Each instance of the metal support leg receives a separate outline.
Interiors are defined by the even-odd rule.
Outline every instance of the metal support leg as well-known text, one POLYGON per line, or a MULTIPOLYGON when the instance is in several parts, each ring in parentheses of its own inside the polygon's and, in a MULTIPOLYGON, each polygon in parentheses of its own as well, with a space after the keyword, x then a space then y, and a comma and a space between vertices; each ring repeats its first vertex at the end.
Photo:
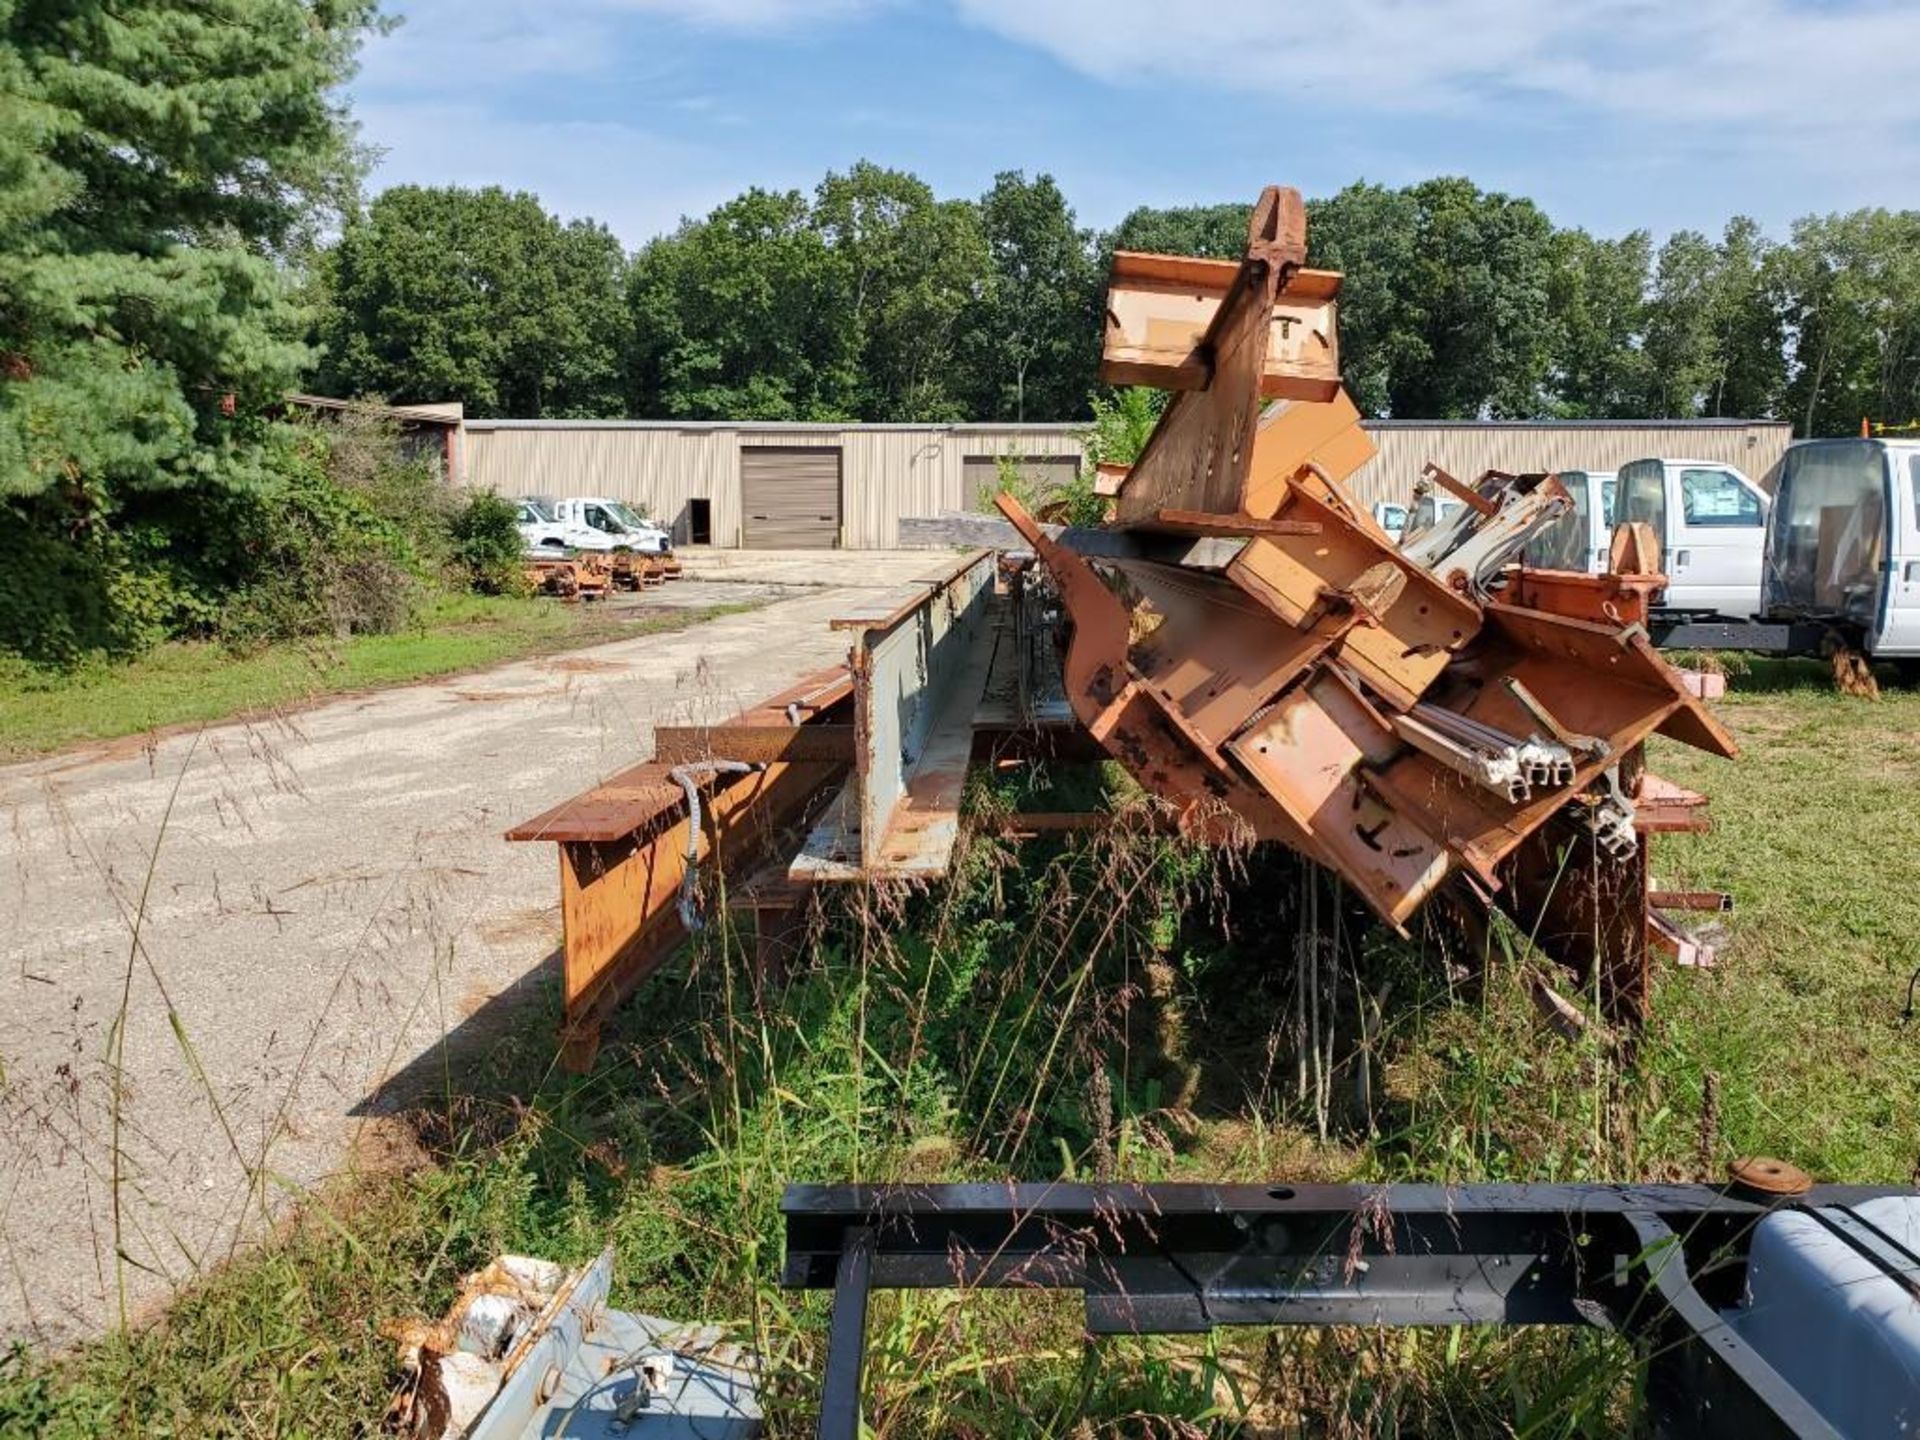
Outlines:
POLYGON ((827 1359, 817 1434, 819 1440, 858 1440, 860 1429, 860 1404, 866 1340, 865 1335, 875 1237, 872 1227, 848 1229, 836 1274, 827 1359))

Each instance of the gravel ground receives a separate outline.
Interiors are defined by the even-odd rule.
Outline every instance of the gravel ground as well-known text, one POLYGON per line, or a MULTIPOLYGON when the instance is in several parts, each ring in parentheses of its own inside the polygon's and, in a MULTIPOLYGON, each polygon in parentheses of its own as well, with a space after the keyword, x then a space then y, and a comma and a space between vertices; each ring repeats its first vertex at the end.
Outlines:
POLYGON ((861 554, 691 557, 688 579, 635 599, 662 607, 793 596, 689 629, 321 705, 285 717, 152 740, 137 738, 0 769, 0 1337, 63 1345, 116 1323, 123 1283, 130 1318, 150 1316, 176 1285, 225 1257, 265 1222, 245 1176, 269 1170, 297 1190, 347 1166, 370 1094, 484 1007, 494 1016, 531 994, 560 937, 552 849, 501 841, 505 828, 647 754, 653 723, 717 719, 845 654, 846 640, 825 625, 865 588, 900 584, 940 563, 923 552, 861 554), (108 1048, 125 992, 127 1018, 117 1147, 108 1048), (112 1202, 117 1168, 123 1263, 116 1265, 112 1202))

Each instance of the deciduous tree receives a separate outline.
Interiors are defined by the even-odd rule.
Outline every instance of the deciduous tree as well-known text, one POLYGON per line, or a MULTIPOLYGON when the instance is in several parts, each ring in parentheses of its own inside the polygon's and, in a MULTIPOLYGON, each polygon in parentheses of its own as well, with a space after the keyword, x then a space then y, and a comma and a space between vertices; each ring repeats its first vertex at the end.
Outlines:
POLYGON ((962 354, 970 373, 970 403, 975 419, 1058 421, 1081 417, 1097 370, 1103 278, 1094 268, 1092 237, 1078 228, 1072 211, 1052 177, 1042 174, 1029 181, 1022 172, 1003 172, 978 204, 990 262, 968 316, 962 354))
POLYGON ((722 418, 815 421, 856 419, 859 400, 859 336, 846 300, 855 287, 847 259, 837 254, 813 219, 806 196, 797 191, 771 192, 755 189, 645 247, 635 259, 628 286, 632 403, 637 414, 696 419, 722 418))
POLYGON ((1597 239, 1581 229, 1556 231, 1551 240, 1548 303, 1551 318, 1550 365, 1546 383, 1553 412, 1567 418, 1613 418, 1646 416, 1652 366, 1644 348, 1651 241, 1647 231, 1635 231, 1617 240, 1597 239))
POLYGON ((956 349, 958 324, 987 267, 987 251, 976 208, 963 201, 940 201, 918 177, 861 161, 843 175, 830 173, 816 191, 811 221, 841 264, 837 271, 847 291, 839 298, 858 349, 859 365, 853 380, 859 416, 870 421, 950 421, 967 419, 956 349))
POLYGON ((607 230, 589 221, 562 225, 532 195, 489 189, 401 186, 384 191, 347 229, 324 263, 328 300, 321 332, 327 351, 320 384, 337 394, 377 394, 395 402, 457 400, 478 416, 592 416, 618 413, 622 400, 621 365, 623 251, 607 230))

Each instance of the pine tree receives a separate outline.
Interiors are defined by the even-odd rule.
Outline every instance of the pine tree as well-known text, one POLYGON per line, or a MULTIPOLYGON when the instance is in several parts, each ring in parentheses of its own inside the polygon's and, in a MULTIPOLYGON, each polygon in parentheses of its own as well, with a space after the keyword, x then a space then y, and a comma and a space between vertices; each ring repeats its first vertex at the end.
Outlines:
POLYGON ((108 515, 126 494, 202 483, 243 485, 262 473, 267 409, 293 384, 309 357, 287 267, 352 196, 359 172, 351 125, 334 93, 377 14, 373 0, 0 0, 0 497, 55 496, 81 519, 108 515))

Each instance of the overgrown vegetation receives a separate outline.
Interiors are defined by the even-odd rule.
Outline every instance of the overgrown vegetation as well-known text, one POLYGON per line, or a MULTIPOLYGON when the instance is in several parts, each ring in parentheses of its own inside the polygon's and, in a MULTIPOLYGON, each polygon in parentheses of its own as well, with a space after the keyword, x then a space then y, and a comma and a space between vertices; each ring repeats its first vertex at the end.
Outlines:
POLYGON ((56 491, 0 506, 0 518, 13 531, 16 562, 0 592, 0 655, 57 671, 135 658, 165 640, 214 640, 239 653, 280 641, 392 634, 408 629, 438 599, 471 589, 491 595, 524 593, 513 507, 489 494, 463 494, 447 487, 435 458, 410 452, 399 433, 370 410, 327 421, 287 421, 271 427, 261 439, 262 477, 242 488, 215 481, 100 496, 92 509, 56 491))
MULTIPOLYGON (((778 1433, 803 1433, 824 1349, 824 1300, 778 1289, 780 1185, 789 1180, 1111 1177, 1236 1180, 1715 1178, 1736 1154, 1781 1154, 1832 1180, 1902 1181, 1920 1152, 1920 1050, 1898 1016, 1920 929, 1920 812, 1900 801, 1920 778, 1920 693, 1893 690, 1876 706, 1831 696, 1814 667, 1754 667, 1724 705, 1748 753, 1734 765, 1661 744, 1656 768, 1711 790, 1718 829, 1704 838, 1663 837, 1656 871, 1673 886, 1727 885, 1740 904, 1718 970, 1661 972, 1653 1026, 1631 1056, 1595 1027, 1569 1042, 1536 1021, 1517 937, 1496 945, 1488 984, 1460 988, 1429 947, 1360 939, 1329 886, 1279 856, 1215 854, 1136 834, 1014 851, 976 835, 951 887, 848 902, 784 982, 757 981, 736 940, 717 930, 627 1008, 594 1075, 568 1080, 552 1070, 552 1015, 533 1015, 503 1040, 454 1035, 400 1112, 419 1161, 335 1193, 257 1253, 200 1284, 159 1324, 56 1361, 16 1358, 0 1374, 0 1432, 37 1435, 354 1433, 380 1410, 389 1358, 377 1319, 444 1306, 459 1274, 504 1249, 584 1262, 609 1242, 618 1250, 618 1301, 657 1313, 723 1320, 769 1356, 778 1433), (1308 1045, 1294 981, 1310 953, 1333 1044, 1308 1045)), ((927 1293, 876 1299, 865 1413, 876 1434, 1614 1435, 1632 1425, 1634 1358, 1607 1336, 1558 1332, 1232 1332, 1213 1339, 1085 1342, 1073 1303, 1044 1295, 927 1293)), ((1076 803, 1121 781, 1066 773, 1080 793, 1019 796, 1031 808, 1076 803)), ((975 813, 1015 799, 986 790, 975 813)))
POLYGON ((469 585, 499 593, 515 588, 497 507, 462 508, 434 469, 357 411, 326 428, 284 422, 284 399, 313 361, 299 269, 319 233, 353 208, 361 158, 335 95, 377 13, 373 0, 226 0, 199 7, 135 0, 122 5, 0 6, 0 497, 8 560, 0 593, 0 655, 58 669, 138 655, 164 639, 217 638, 240 649, 280 640, 399 632, 438 594, 469 585))

